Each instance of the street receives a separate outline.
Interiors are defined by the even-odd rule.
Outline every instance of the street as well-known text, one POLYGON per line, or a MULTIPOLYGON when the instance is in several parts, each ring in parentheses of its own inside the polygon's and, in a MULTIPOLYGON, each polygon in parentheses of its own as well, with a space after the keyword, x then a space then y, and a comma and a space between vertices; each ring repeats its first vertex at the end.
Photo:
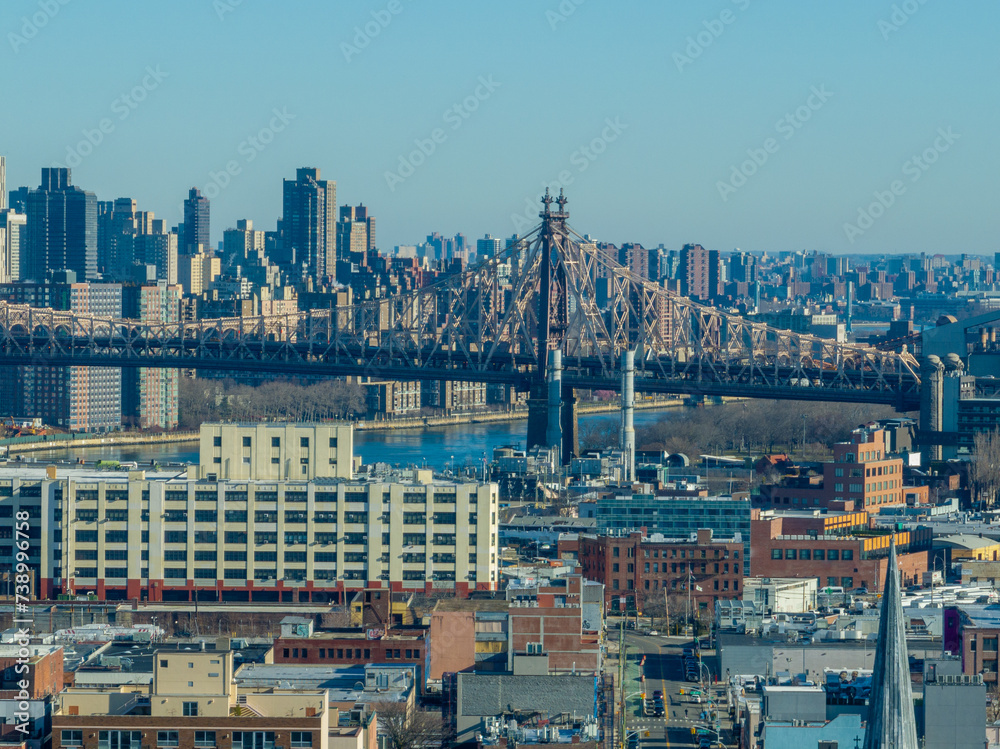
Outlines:
MULTIPOLYGON (((684 676, 683 647, 691 642, 685 638, 652 636, 628 632, 625 637, 630 661, 639 654, 646 655, 644 668, 646 696, 650 699, 654 691, 662 690, 666 714, 662 717, 642 716, 642 701, 637 697, 628 701, 627 731, 639 731, 639 748, 644 749, 699 747, 701 736, 692 734, 692 728, 708 726, 701 716, 708 708, 706 695, 700 704, 693 701, 689 690, 701 688, 697 683, 686 681, 684 676)), ((729 724, 724 702, 726 697, 722 696, 723 741, 729 739, 729 724)), ((717 695, 724 695, 721 685, 717 685, 717 695)))

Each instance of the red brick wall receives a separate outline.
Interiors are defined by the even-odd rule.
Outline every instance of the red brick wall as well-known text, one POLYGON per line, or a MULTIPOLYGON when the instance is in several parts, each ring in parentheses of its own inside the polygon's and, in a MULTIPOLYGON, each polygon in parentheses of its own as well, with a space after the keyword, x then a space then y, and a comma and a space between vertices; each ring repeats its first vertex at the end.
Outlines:
POLYGON ((279 638, 274 641, 274 663, 323 664, 361 664, 371 662, 384 662, 423 663, 425 643, 423 640, 366 640, 358 638, 315 637, 311 638, 279 638))

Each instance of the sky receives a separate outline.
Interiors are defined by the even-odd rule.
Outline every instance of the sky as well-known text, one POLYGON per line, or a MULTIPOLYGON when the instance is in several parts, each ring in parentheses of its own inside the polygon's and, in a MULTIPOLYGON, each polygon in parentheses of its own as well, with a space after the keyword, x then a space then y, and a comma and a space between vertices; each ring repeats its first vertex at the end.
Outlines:
POLYGON ((105 200, 129 196, 172 226, 182 218, 181 202, 193 186, 211 198, 212 241, 243 217, 270 231, 281 213, 282 180, 309 165, 337 184, 338 204, 365 204, 376 218, 378 248, 420 243, 430 233, 508 237, 537 223, 537 199, 546 185, 566 190, 572 228, 597 240, 678 249, 688 241, 724 251, 927 252, 989 254, 995 252, 1000 161, 1000 55, 996 42, 1000 4, 987 0, 910 0, 638 2, 599 0, 358 0, 269 2, 265 0, 4 0, 0 5, 0 154, 7 157, 7 188, 39 185, 41 166, 71 166, 73 182, 105 200))

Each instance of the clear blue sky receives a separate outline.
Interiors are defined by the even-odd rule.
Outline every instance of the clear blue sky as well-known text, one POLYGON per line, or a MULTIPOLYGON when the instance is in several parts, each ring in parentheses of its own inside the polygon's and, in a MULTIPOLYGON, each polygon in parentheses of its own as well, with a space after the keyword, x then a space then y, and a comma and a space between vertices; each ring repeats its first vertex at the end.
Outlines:
POLYGON ((188 187, 208 187, 230 161, 238 172, 212 201, 212 239, 241 217, 272 230, 281 210, 281 180, 301 166, 316 166, 337 183, 339 204, 364 202, 376 216, 379 248, 419 242, 427 233, 509 236, 544 183, 566 182, 573 227, 603 240, 678 247, 692 240, 717 249, 993 253, 997 243, 997 176, 1000 172, 1000 57, 996 43, 1000 5, 987 1, 912 0, 641 2, 581 0, 267 2, 263 0, 177 0, 139 3, 114 0, 4 0, 0 7, 0 68, 3 72, 0 153, 7 155, 8 187, 39 185, 39 167, 74 160, 73 182, 107 200, 126 195, 174 225, 188 187), (438 128, 434 152, 410 171, 399 165, 438 128), (742 184, 732 171, 749 158, 748 148, 763 162, 742 184), (104 121, 106 132, 93 150, 77 144, 104 121), (859 222, 878 191, 891 206, 859 222), (275 124, 269 143, 255 147, 246 139, 275 124), (930 148, 934 163, 910 161, 930 148), (375 36, 355 39, 366 23, 375 36), (141 101, 121 99, 136 87, 141 101), (466 99, 475 111, 454 112, 466 99), (578 150, 596 140, 595 153, 578 150))

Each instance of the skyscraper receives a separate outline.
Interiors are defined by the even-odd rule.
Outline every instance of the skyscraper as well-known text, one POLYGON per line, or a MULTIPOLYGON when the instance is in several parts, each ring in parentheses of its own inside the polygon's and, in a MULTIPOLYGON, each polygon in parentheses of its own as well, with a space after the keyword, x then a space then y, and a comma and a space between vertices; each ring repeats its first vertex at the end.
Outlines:
POLYGON ((498 238, 493 238, 490 234, 486 234, 484 238, 476 240, 476 253, 479 260, 495 257, 501 253, 503 249, 503 240, 498 238))
POLYGON ((188 197, 184 202, 184 229, 183 236, 184 246, 183 250, 185 254, 193 254, 197 252, 199 243, 203 245, 206 250, 210 250, 210 204, 208 199, 203 196, 197 188, 191 188, 188 197))
MULTIPOLYGON (((178 421, 178 396, 179 370, 172 368, 128 368, 122 370, 123 423, 145 429, 156 428, 167 429, 176 428, 178 421)), ((183 290, 179 285, 172 285, 159 279, 156 283, 125 287, 123 295, 123 312, 126 317, 154 325, 175 322, 180 319, 180 302, 183 290)), ((159 225, 160 234, 145 235, 152 237, 177 237, 172 233, 164 233, 159 225)))
POLYGON ((336 225, 337 221, 336 182, 320 180, 320 170, 316 168, 299 168, 296 172, 296 180, 283 180, 283 210, 282 225, 285 253, 291 253, 293 262, 299 266, 305 264, 309 277, 320 279, 335 276, 336 260, 336 225))
POLYGON ((43 168, 40 188, 28 192, 26 238, 22 257, 28 261, 21 271, 22 278, 43 281, 52 271, 72 270, 78 279, 90 281, 98 279, 97 260, 97 202, 95 194, 71 185, 70 169, 62 168, 43 168))
POLYGON ((166 231, 163 220, 152 219, 149 232, 137 233, 134 238, 135 244, 135 257, 138 262, 156 267, 156 279, 171 285, 177 284, 178 274, 178 252, 177 235, 166 231))
POLYGON ((0 283, 18 281, 22 279, 21 270, 22 246, 26 221, 26 216, 11 209, 0 209, 0 283))
POLYGON ((8 197, 6 187, 6 162, 4 156, 0 155, 0 210, 6 209, 8 205, 7 202, 8 197))
POLYGON ((350 253, 361 253, 375 248, 375 221, 374 217, 369 216, 366 207, 360 205, 356 207, 344 206, 340 207, 340 220, 337 224, 337 260, 350 260, 350 253))

